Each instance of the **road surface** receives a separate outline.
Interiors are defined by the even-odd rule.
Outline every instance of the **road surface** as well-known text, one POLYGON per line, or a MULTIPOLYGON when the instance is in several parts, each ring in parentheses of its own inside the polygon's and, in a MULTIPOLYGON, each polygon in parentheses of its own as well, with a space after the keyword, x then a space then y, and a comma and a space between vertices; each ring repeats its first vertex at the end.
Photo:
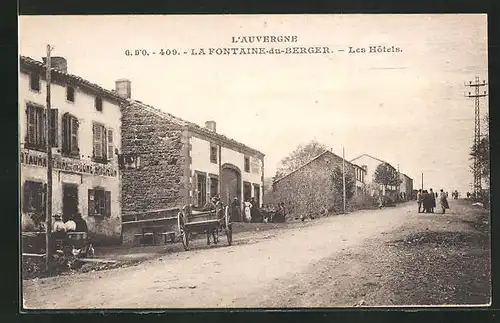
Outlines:
POLYGON ((398 297, 393 290, 395 275, 401 268, 387 244, 413 231, 423 230, 422 225, 449 229, 453 225, 460 231, 466 230, 460 221, 448 220, 453 216, 419 215, 415 212, 415 203, 408 203, 396 207, 379 210, 359 211, 346 215, 332 216, 298 224, 286 229, 254 233, 253 239, 243 239, 244 235, 233 235, 233 246, 227 246, 224 237, 218 246, 205 247, 203 238, 193 243, 191 251, 169 254, 134 266, 72 275, 24 281, 23 286, 25 308, 77 309, 92 308, 208 308, 362 306, 398 304, 398 297))

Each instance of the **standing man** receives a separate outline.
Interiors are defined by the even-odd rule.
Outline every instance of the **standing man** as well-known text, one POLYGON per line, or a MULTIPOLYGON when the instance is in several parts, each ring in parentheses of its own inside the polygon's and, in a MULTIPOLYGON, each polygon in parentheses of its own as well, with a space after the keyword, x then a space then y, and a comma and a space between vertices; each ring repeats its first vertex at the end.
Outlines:
POLYGON ((430 212, 433 213, 434 213, 434 209, 436 206, 436 197, 435 193, 434 193, 432 188, 430 188, 429 193, 431 198, 430 201, 431 203, 430 208, 430 212))
POLYGON ((417 195, 418 211, 418 213, 421 213, 422 206, 423 200, 422 191, 423 190, 419 189, 417 195))

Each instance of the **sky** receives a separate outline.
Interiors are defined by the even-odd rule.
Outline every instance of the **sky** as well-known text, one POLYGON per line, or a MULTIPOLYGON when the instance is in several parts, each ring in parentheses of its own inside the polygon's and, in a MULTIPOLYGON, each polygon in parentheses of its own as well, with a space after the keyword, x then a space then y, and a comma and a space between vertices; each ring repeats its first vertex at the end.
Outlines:
MULTIPOLYGON (((265 153, 265 177, 274 176, 278 162, 301 144, 316 140, 332 148, 340 156, 344 147, 347 160, 366 153, 387 161, 415 180, 414 187, 420 187, 423 172, 425 188, 468 191, 473 178, 470 172, 469 148, 473 141, 474 117, 474 100, 464 96, 469 90, 464 84, 477 76, 487 81, 487 15, 436 14, 432 15, 258 15, 194 16, 20 16, 19 21, 19 54, 39 60, 46 55, 46 44, 54 46, 52 56, 64 56, 68 62, 68 72, 112 90, 117 79, 124 78, 131 80, 133 98, 200 125, 209 120, 217 121, 217 131, 265 153), (191 49, 210 48, 246 47, 283 48, 296 46, 327 46, 333 53, 292 55, 276 54, 254 55, 191 55, 191 49), (233 36, 297 36, 297 43, 231 43, 233 36), (369 46, 400 47, 400 52, 368 53, 369 46), (149 56, 126 56, 125 50, 147 49, 149 56), (158 55, 160 49, 178 49, 179 55, 158 55), (349 53, 349 48, 366 48, 366 53, 349 53)), ((487 113, 488 101, 481 99, 482 115, 487 113)))

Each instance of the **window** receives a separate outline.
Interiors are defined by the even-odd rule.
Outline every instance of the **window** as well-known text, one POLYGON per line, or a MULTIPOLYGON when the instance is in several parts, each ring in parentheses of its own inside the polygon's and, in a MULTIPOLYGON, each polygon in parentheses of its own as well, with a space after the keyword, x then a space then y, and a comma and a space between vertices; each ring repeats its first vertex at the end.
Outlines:
POLYGON ((39 182, 29 181, 25 181, 23 189, 23 212, 43 212, 44 207, 43 198, 43 183, 39 182))
POLYGON ((103 109, 103 105, 102 98, 100 97, 95 97, 95 107, 97 111, 102 111, 103 109))
POLYGON ((244 171, 246 172, 250 172, 250 158, 248 157, 244 157, 244 171))
POLYGON ((75 102, 75 88, 72 86, 67 86, 66 91, 66 99, 71 102, 75 102))
POLYGON ((34 91, 39 92, 40 90, 40 77, 38 73, 34 72, 33 71, 30 75, 30 89, 34 91))
POLYGON ((211 145, 210 148, 210 159, 211 163, 218 163, 217 158, 218 157, 217 146, 215 145, 211 145))
POLYGON ((113 131, 110 129, 106 129, 104 125, 95 123, 93 125, 93 159, 98 162, 106 162, 113 158, 113 153, 114 148, 113 143, 113 131))
POLYGON ((26 109, 27 117, 27 132, 25 140, 25 147, 33 149, 45 149, 45 116, 44 107, 31 104, 28 104, 26 109))
POLYGON ((68 113, 65 113, 62 118, 62 152, 63 154, 76 157, 79 156, 78 138, 78 134, 79 122, 77 118, 73 116, 68 113))
POLYGON ((111 192, 103 189, 97 188, 99 189, 88 189, 88 215, 90 216, 103 217, 107 217, 111 216, 111 192))
POLYGON ((210 177, 210 193, 211 197, 217 196, 218 194, 218 179, 214 177, 210 177))

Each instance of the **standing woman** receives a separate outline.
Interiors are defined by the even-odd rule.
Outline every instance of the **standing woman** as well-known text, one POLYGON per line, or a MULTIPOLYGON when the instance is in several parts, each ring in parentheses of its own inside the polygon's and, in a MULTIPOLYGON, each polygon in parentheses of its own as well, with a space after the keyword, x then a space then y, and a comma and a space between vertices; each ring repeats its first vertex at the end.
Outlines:
POLYGON ((244 213, 246 222, 251 222, 251 209, 252 205, 248 200, 243 203, 244 207, 244 213))
POLYGON ((445 210, 448 209, 449 209, 449 205, 447 201, 447 197, 445 192, 444 192, 442 188, 440 191, 440 205, 442 209, 442 214, 445 214, 445 210))

